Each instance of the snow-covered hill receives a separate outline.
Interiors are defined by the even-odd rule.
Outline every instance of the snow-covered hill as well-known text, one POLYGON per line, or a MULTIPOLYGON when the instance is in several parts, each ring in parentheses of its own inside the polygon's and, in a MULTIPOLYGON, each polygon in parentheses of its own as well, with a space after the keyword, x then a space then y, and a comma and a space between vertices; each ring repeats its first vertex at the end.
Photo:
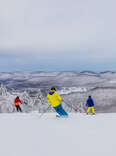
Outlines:
POLYGON ((112 72, 108 71, 104 72, 93 72, 89 71, 75 72, 52 72, 26 71, 21 71, 19 72, 1 72, 0 75, 0 83, 3 83, 8 89, 23 90, 31 88, 36 88, 47 89, 51 87, 52 86, 56 86, 60 89, 63 87, 86 87, 107 86, 116 86, 115 82, 113 85, 112 83, 116 81, 116 72, 112 72))
POLYGON ((12 88, 16 89, 17 90, 23 90, 26 88, 48 88, 55 85, 56 86, 60 87, 58 88, 65 87, 76 87, 84 85, 88 85, 88 86, 97 84, 102 83, 107 80, 104 77, 104 75, 102 78, 100 74, 91 72, 51 72, 27 71, 23 71, 21 72, 4 72, 0 73, 0 82, 7 86, 9 89, 12 88))
POLYGON ((62 95, 63 99, 65 99, 66 103, 63 103, 63 105, 67 111, 76 111, 80 110, 80 106, 81 107, 85 109, 86 98, 87 100, 88 95, 92 95, 95 101, 95 107, 97 112, 116 112, 116 72, 109 71, 101 72, 81 71, 83 72, 51 72, 27 71, 24 71, 20 72, 4 72, 0 73, 0 83, 4 84, 5 88, 7 88, 7 96, 0 95, 0 112, 7 112, 12 111, 12 108, 11 104, 13 104, 14 99, 16 95, 18 95, 22 98, 26 93, 26 101, 27 105, 22 105, 22 109, 27 112, 35 110, 43 111, 44 108, 47 107, 47 101, 46 96, 50 88, 54 86, 56 87, 58 92, 62 95), (37 99, 39 90, 41 91, 44 100, 43 104, 37 99), (68 103, 68 106, 65 104, 68 103))
POLYGON ((3 156, 116 156, 116 143, 115 139, 116 131, 116 124, 115 126, 116 118, 116 114, 98 114, 94 116, 82 114, 70 114, 70 117, 66 119, 64 118, 59 119, 55 117, 55 113, 46 114, 40 118, 40 114, 36 113, 29 114, 25 114, 21 113, 17 114, 1 114, 0 117, 0 155, 3 156))

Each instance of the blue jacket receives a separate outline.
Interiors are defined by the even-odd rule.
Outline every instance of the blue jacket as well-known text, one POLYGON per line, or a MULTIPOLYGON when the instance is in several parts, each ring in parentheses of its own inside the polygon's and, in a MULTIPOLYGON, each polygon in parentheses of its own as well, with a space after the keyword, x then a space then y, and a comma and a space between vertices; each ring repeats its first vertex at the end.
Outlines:
POLYGON ((93 107, 94 106, 94 102, 92 98, 90 96, 87 100, 86 105, 89 107, 93 107))

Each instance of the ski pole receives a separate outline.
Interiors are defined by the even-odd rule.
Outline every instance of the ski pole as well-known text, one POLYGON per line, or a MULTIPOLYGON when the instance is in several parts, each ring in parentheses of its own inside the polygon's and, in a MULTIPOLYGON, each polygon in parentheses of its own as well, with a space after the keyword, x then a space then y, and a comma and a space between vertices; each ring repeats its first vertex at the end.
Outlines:
POLYGON ((50 104, 47 109, 43 112, 41 113, 40 118, 48 111, 51 106, 50 104))
POLYGON ((69 104, 63 99, 62 101, 69 107, 73 108, 73 110, 77 112, 77 109, 71 105, 69 104))

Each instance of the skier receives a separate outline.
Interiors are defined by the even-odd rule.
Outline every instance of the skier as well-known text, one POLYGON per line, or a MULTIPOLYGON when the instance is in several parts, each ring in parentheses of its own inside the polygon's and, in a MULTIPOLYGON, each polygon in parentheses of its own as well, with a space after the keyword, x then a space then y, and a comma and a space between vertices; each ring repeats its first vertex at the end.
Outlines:
POLYGON ((16 108, 18 113, 19 111, 22 112, 22 110, 20 106, 21 103, 22 105, 22 103, 18 96, 17 96, 14 101, 14 105, 16 108))
POLYGON ((94 106, 94 102, 91 96, 89 96, 87 100, 86 105, 88 108, 86 112, 87 115, 90 111, 91 109, 92 111, 93 116, 95 113, 94 106))
POLYGON ((52 104, 51 105, 60 116, 57 117, 63 116, 61 117, 68 117, 68 113, 64 110, 61 103, 62 99, 59 94, 59 93, 55 91, 57 90, 53 87, 52 87, 47 96, 48 102, 52 104))

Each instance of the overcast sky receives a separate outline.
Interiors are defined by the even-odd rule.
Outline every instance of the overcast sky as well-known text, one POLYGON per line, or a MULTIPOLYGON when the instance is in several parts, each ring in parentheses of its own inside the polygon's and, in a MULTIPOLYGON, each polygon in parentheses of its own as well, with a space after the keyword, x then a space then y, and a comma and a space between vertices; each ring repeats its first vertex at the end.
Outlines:
POLYGON ((116 70, 116 0, 3 0, 0 5, 0 71, 25 70, 90 70, 116 70))

